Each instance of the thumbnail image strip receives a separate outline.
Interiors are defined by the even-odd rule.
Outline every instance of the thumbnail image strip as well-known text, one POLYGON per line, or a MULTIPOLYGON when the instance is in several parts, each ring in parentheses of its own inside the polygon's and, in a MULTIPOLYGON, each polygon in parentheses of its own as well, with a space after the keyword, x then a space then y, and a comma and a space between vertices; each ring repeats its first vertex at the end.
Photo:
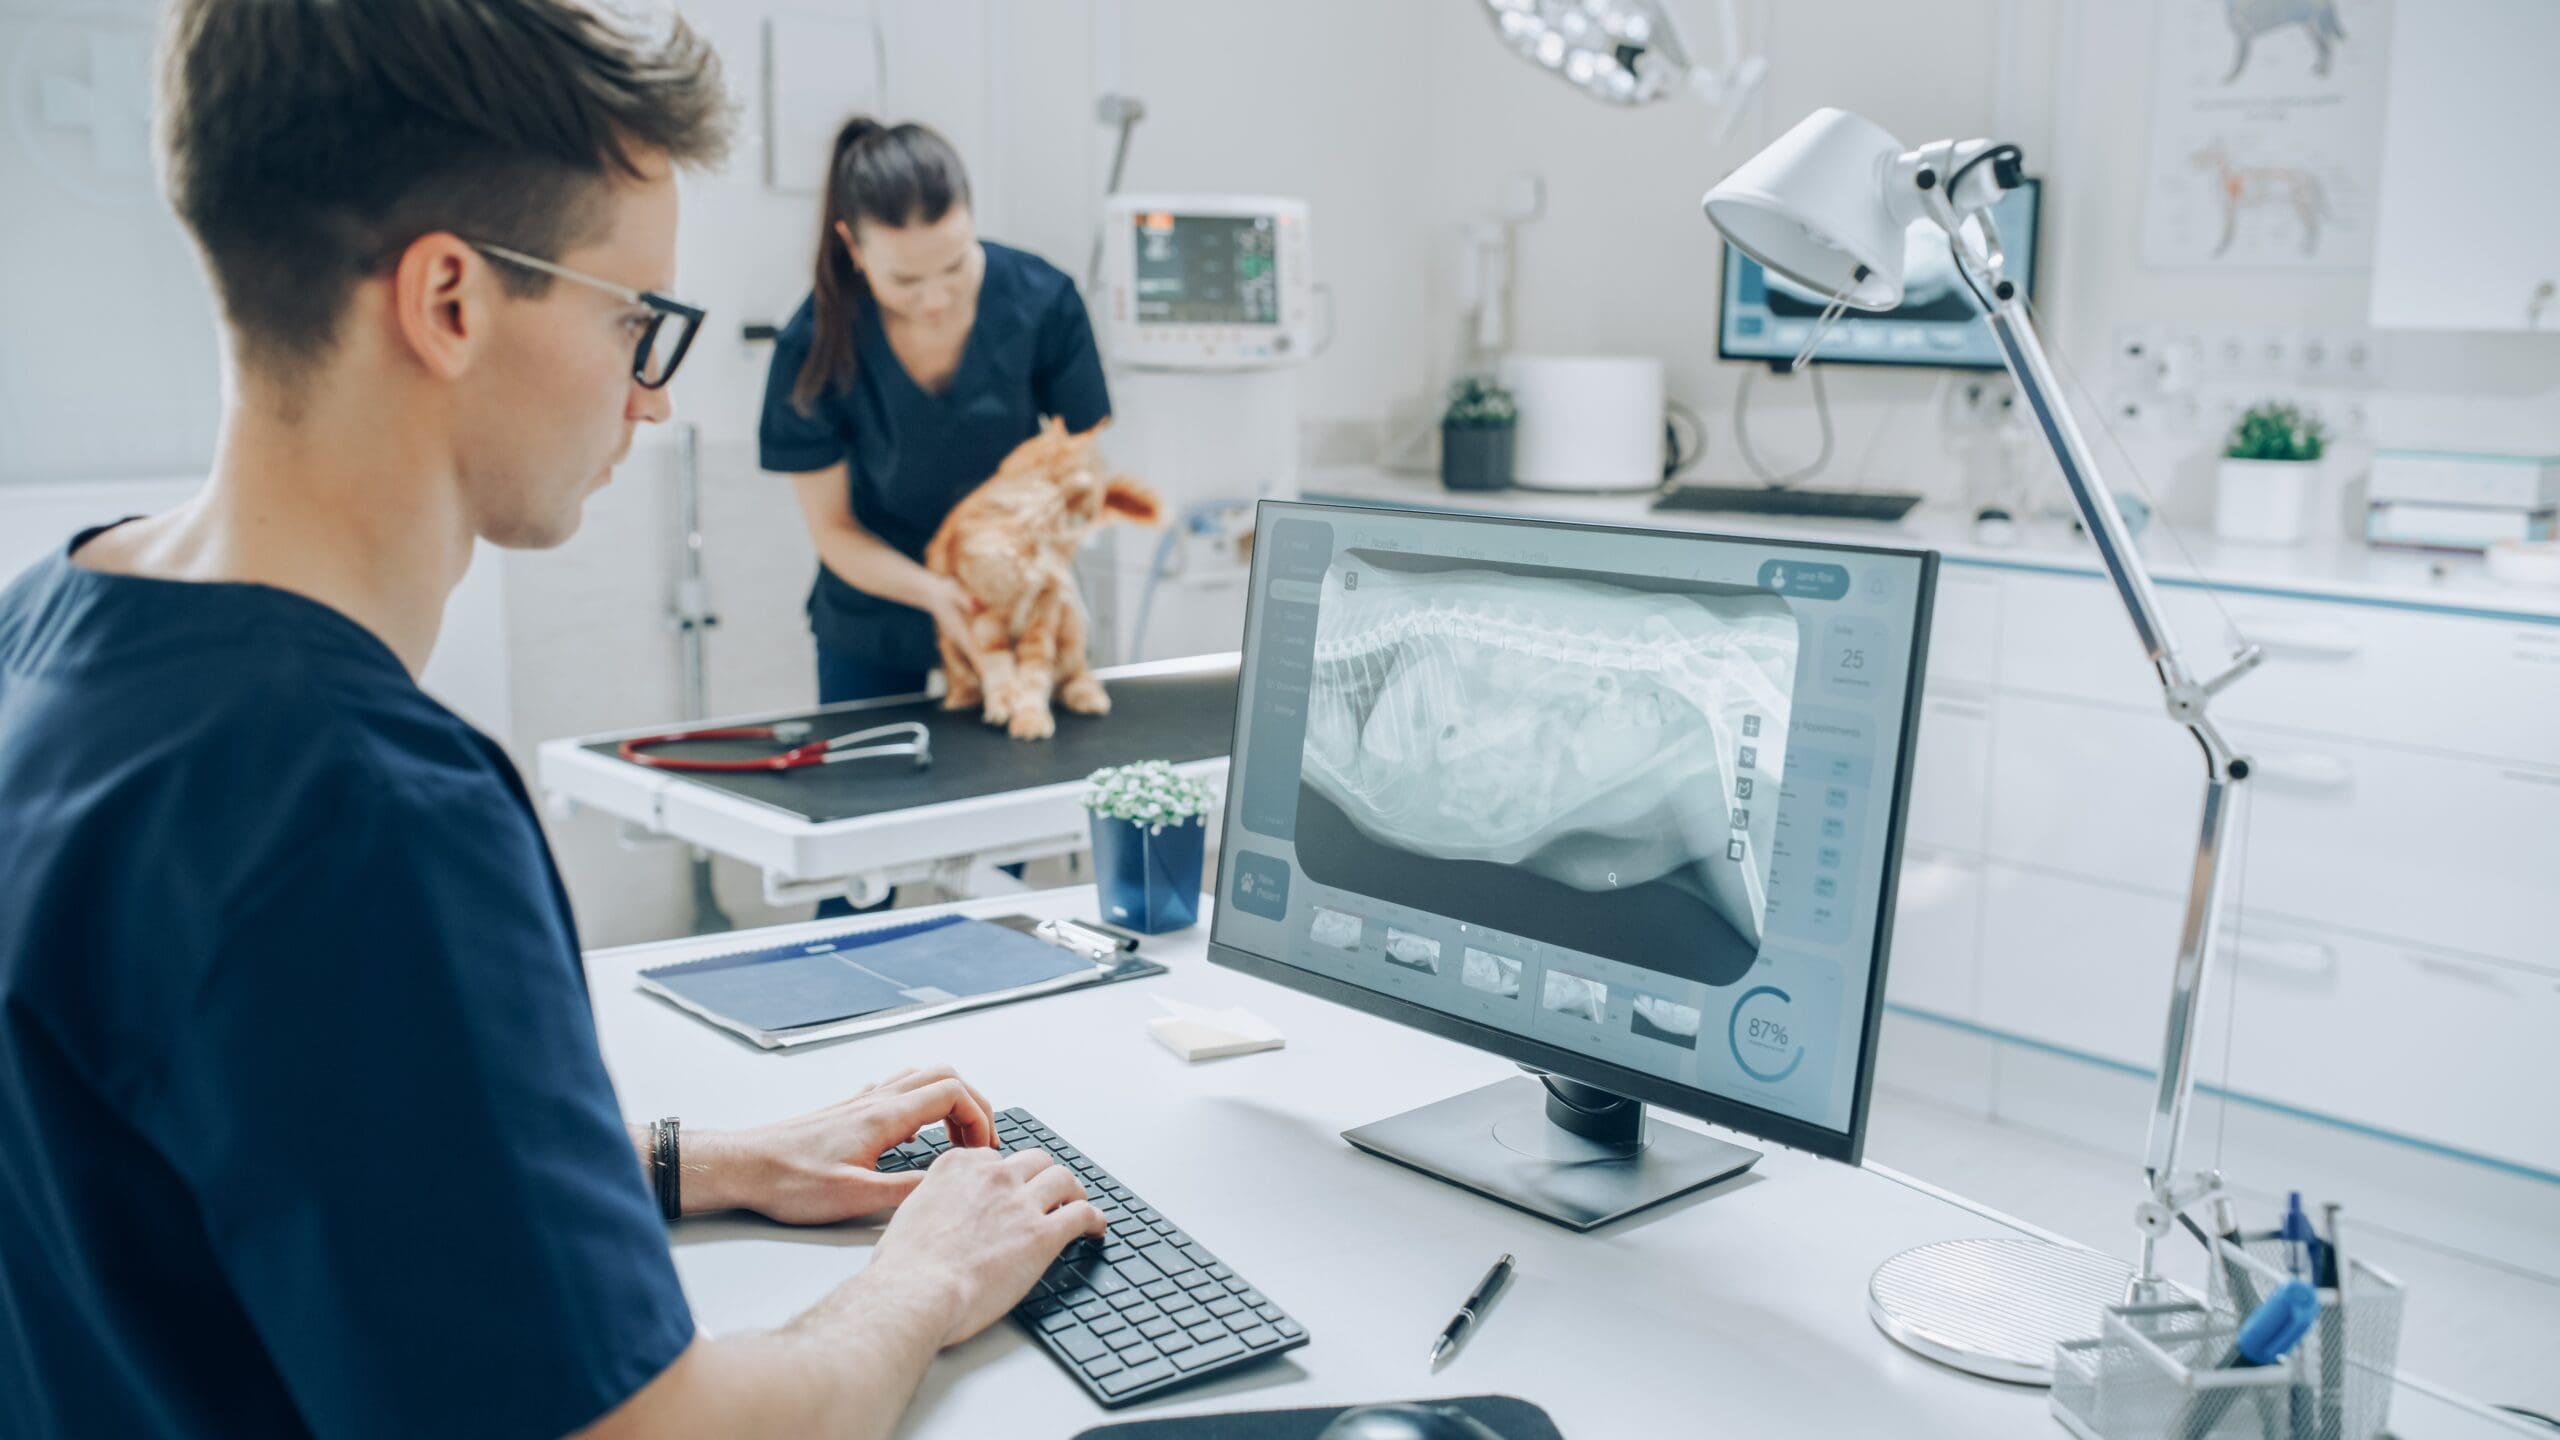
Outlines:
POLYGON ((1521 990, 1522 963, 1518 960, 1468 946, 1464 952, 1461 979, 1466 986, 1498 997, 1517 998, 1521 990))

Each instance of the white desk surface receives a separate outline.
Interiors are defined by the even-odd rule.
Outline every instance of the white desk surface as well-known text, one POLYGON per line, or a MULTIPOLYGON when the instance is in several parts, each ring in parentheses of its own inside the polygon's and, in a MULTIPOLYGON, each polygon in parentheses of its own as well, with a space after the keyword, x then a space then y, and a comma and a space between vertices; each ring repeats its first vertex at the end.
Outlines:
MULTIPOLYGON (((1267 1292, 1311 1330, 1311 1345, 1241 1374, 1119 1413, 1118 1418, 1498 1392, 1540 1403, 1572 1440, 1661 1435, 1967 1437, 2064 1434, 2039 1392, 1968 1378, 1907 1353, 1877 1332, 1864 1311, 1869 1272, 1889 1255, 1922 1242, 2023 1229, 1893 1178, 1735 1137, 1768 1153, 1750 1174, 1584 1236, 1351 1149, 1339 1131, 1515 1073, 1506 1061, 1208 964, 1203 924, 1145 947, 1171 974, 1072 992, 798 1052, 761 1052, 633 988, 640 967, 835 928, 839 922, 596 952, 587 958, 601 1042, 625 1112, 719 1129, 802 1112, 907 1065, 951 1062, 996 1105, 1028 1108, 1267 1292), (1213 1006, 1243 1004, 1283 1029, 1286 1049, 1187 1066, 1145 1032, 1158 993, 1213 1006), (1433 1375, 1425 1364, 1430 1341, 1497 1254, 1516 1254, 1516 1278, 1458 1354, 1433 1375)), ((778 1325, 865 1264, 876 1228, 789 1229, 750 1219, 705 1219, 671 1232, 678 1270, 699 1322, 716 1333, 778 1325)), ((901 1434, 920 1437, 1069 1436, 1112 1418, 1007 1321, 936 1363, 901 1434)), ((2404 1385, 2394 1405, 2399 1434, 2455 1437, 2529 1434, 2458 1400, 2404 1385)), ((1085 887, 939 906, 966 913, 1091 916, 1094 893, 1085 887)))

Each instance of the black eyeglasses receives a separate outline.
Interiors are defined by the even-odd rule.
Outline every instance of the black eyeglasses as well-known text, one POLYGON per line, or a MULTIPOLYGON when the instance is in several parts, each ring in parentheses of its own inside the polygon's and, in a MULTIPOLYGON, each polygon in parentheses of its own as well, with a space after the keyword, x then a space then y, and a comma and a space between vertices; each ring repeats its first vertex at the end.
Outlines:
POLYGON ((593 288, 651 310, 651 318, 635 349, 632 371, 633 380, 644 388, 662 389, 673 377, 707 312, 654 292, 638 290, 497 245, 481 242, 466 242, 489 257, 593 288))

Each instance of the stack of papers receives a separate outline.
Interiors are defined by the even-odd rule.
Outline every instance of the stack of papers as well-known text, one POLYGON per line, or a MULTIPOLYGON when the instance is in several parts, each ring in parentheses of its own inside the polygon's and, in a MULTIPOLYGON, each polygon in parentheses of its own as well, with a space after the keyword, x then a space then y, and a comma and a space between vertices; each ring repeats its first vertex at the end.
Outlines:
POLYGON ((1281 1048, 1285 1041, 1278 1029, 1241 1007, 1215 1010, 1159 996, 1156 1003, 1170 1013, 1147 1022, 1151 1034, 1167 1048, 1188 1061, 1194 1062, 1281 1048))

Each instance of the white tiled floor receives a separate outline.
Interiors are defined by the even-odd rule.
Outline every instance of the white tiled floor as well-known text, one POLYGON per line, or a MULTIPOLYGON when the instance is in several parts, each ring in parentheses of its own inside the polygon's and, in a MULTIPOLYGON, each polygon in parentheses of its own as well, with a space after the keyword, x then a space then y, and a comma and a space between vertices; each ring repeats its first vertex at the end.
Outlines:
MULTIPOLYGON (((2114 1155, 2060 1136, 2003 1121, 1981 1118, 1906 1091, 1879 1085, 1866 1153, 1880 1162, 2005 1212, 2130 1258, 2133 1250, 2132 1206, 2140 1197, 2139 1171, 2114 1155)), ((2400 1360, 2402 1369, 2474 1398, 2560 1415, 2560 1278, 2502 1266, 2400 1233, 2362 1225, 2351 1230, 2361 1253, 2398 1276, 2407 1287, 2408 1303, 2400 1360)), ((2194 1282, 2202 1272, 2193 1245, 2172 1250, 2172 1273, 2194 1282)), ((2269 1215, 2282 1198, 2242 1194, 2242 1199, 2269 1215)))

